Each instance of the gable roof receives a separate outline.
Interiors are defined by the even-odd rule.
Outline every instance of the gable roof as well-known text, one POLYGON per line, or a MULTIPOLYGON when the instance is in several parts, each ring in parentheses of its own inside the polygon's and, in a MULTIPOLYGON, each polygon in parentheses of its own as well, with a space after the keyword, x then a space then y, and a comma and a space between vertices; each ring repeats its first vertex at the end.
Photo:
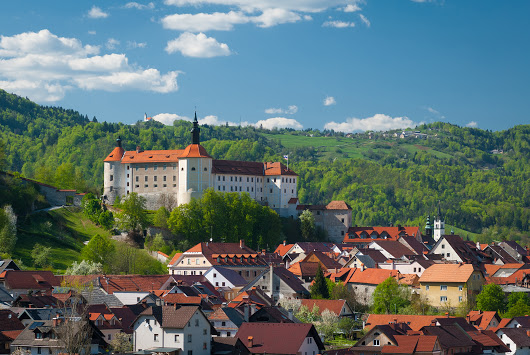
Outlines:
POLYGON ((236 287, 245 286, 248 282, 237 272, 233 270, 224 267, 218 266, 212 266, 207 272, 211 270, 215 270, 217 272, 225 278, 236 287))
POLYGON ((528 336, 527 329, 523 328, 500 328, 502 329, 498 329, 496 333, 502 332, 503 333, 507 336, 519 347, 530 347, 530 336, 528 336))
POLYGON ((237 332, 236 336, 249 351, 251 353, 284 354, 297 354, 306 337, 312 336, 314 338, 319 350, 324 350, 324 346, 313 325, 304 323, 243 323, 237 332), (252 337, 253 346, 249 348, 248 343, 248 337, 252 337))
POLYGON ((398 345, 383 345, 381 352, 383 354, 411 354, 423 352, 434 353, 435 346, 438 340, 437 336, 423 335, 395 335, 394 338, 397 344, 398 345))
POLYGON ((123 158, 121 160, 121 164, 138 163, 176 163, 183 152, 183 150, 150 150, 148 151, 139 150, 135 151, 126 151, 122 154, 123 158))
POLYGON ((150 292, 155 290, 159 290, 168 278, 168 275, 109 275, 98 274, 94 275, 66 275, 61 278, 68 284, 77 284, 85 286, 93 285, 94 286, 100 288, 109 294, 116 292, 138 291, 139 292, 150 292))
POLYGON ((500 322, 500 318, 496 311, 471 311, 468 313, 469 321, 473 324, 474 324, 480 329, 484 330, 488 329, 490 324, 493 319, 495 319, 499 322, 500 322))
POLYGON ((283 243, 279 245, 278 246, 274 252, 278 254, 283 257, 294 245, 295 244, 283 244, 283 243))
POLYGON ((434 264, 425 270, 420 278, 420 283, 429 282, 451 282, 464 283, 468 281, 472 274, 475 270, 474 266, 470 264, 434 264))
POLYGON ((336 200, 338 201, 332 201, 326 205, 326 209, 331 210, 352 210, 351 206, 344 201, 340 200, 336 200))
POLYGON ((436 247, 440 244, 445 240, 451 247, 461 260, 466 263, 473 264, 479 264, 487 255, 482 250, 477 249, 476 244, 469 242, 464 241, 460 236, 456 235, 443 235, 438 241, 435 246, 431 249, 430 253, 433 254, 436 247))
POLYGON ((393 258, 398 259, 404 256, 414 255, 417 254, 415 251, 410 249, 406 246, 398 241, 390 240, 379 240, 372 243, 376 244, 392 256, 393 258))
POLYGON ((429 326, 434 321, 436 321, 436 316, 424 315, 412 315, 390 314, 369 314, 367 319, 365 323, 365 329, 368 330, 377 325, 383 325, 391 323, 405 323, 414 331, 418 331, 425 326, 429 326))
POLYGON ((188 322, 195 313, 200 310, 198 306, 151 306, 139 314, 134 321, 133 324, 137 322, 138 319, 143 316, 153 316, 158 322, 162 328, 171 328, 182 329, 186 326, 188 322))
POLYGON ((291 265, 288 270, 289 271, 293 274, 298 276, 299 277, 303 278, 310 277, 315 277, 319 264, 318 262, 298 262, 291 265))
POLYGON ((115 147, 112 151, 104 160, 104 162, 119 161, 121 160, 125 152, 123 148, 120 145, 119 147, 115 147))
POLYGON ((343 266, 325 253, 320 251, 312 251, 301 261, 304 262, 309 262, 317 260, 321 265, 323 269, 328 269, 326 270, 335 269, 339 269, 343 266))
POLYGON ((371 227, 350 227, 344 239, 344 242, 365 242, 368 240, 370 240, 372 235, 377 239, 382 239, 385 237, 392 240, 397 240, 399 236, 414 236, 421 235, 419 227, 397 226, 391 226, 387 227, 379 226, 373 226, 371 227), (369 237, 364 237, 367 235, 369 237))
POLYGON ((317 305, 320 315, 325 310, 329 310, 337 315, 341 315, 343 309, 347 304, 346 300, 337 300, 315 299, 301 299, 301 305, 307 307, 310 311, 317 305))
POLYGON ((0 331, 8 331, 23 330, 25 327, 19 319, 15 313, 10 310, 0 310, 0 331))
POLYGON ((61 285, 60 278, 56 277, 51 271, 33 271, 11 270, 5 271, 4 281, 6 289, 50 290, 57 286, 61 285))
POLYGON ((170 266, 175 265, 182 255, 184 253, 175 253, 175 254, 172 258, 170 262, 169 261, 168 266, 170 266))
POLYGON ((395 270, 375 269, 370 268, 363 270, 361 268, 357 268, 355 272, 350 276, 346 283, 353 283, 362 284, 377 285, 381 283, 390 277, 396 278, 400 275, 399 271, 395 270))
POLYGON ((473 347, 475 344, 469 335, 458 325, 445 325, 443 326, 425 326, 420 330, 426 335, 434 335, 438 337, 440 344, 443 348, 466 347, 473 347))
POLYGON ((220 307, 211 314, 210 314, 208 318, 210 321, 215 320, 225 321, 228 320, 235 324, 239 328, 244 321, 244 317, 239 311, 234 308, 228 307, 220 307))

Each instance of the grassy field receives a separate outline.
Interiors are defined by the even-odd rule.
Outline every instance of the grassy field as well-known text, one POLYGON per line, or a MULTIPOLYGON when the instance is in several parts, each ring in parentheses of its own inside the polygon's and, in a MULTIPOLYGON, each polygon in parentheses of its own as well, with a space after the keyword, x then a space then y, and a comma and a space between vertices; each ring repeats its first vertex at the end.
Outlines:
POLYGON ((20 226, 18 232, 18 239, 15 252, 13 257, 21 260, 26 267, 33 267, 31 253, 36 243, 51 248, 51 258, 54 270, 63 270, 70 266, 72 262, 80 260, 80 253, 85 241, 89 240, 93 235, 98 234, 110 236, 109 232, 95 225, 84 216, 78 208, 72 207, 67 207, 49 211, 44 211, 35 213, 29 216, 20 226))

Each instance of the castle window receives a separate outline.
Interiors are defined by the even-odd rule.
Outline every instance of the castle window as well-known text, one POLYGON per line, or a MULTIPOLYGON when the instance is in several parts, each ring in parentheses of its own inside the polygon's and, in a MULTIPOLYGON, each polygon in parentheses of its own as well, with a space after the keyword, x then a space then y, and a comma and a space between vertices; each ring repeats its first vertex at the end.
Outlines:
POLYGON ((233 177, 231 175, 230 180, 231 181, 233 181, 233 177))
POLYGON ((167 169, 167 165, 165 163, 163 166, 163 170, 166 170, 167 169))
POLYGON ((271 182, 270 181, 269 177, 268 179, 267 177, 267 183, 271 182))
POLYGON ((167 187, 167 184, 163 184, 163 187, 167 187))
POLYGON ((135 188, 139 188, 139 185, 135 185, 135 188))
POLYGON ((284 182, 284 178, 282 178, 282 184, 284 182))
POLYGON ((154 170, 156 171, 158 167, 156 163, 154 166, 154 170))
POLYGON ((239 177, 239 182, 243 181, 242 180, 242 177, 239 177))
POLYGON ((246 190, 247 188, 247 192, 249 192, 249 187, 247 186, 246 190))
POLYGON ((222 180, 221 179, 220 175, 219 177, 218 175, 218 181, 222 180))
POLYGON ((251 192, 254 192, 253 186, 251 189, 251 192))
POLYGON ((191 171, 195 171, 196 169, 197 168, 193 167, 192 166, 191 171))
POLYGON ((221 189, 221 186, 218 186, 218 191, 222 190, 221 189))
POLYGON ((154 181, 157 181, 157 176, 154 176, 154 181))
POLYGON ((225 186, 223 186, 223 191, 225 191, 225 186))
POLYGON ((113 175, 110 175, 110 181, 113 181, 113 175))
POLYGON ((173 176, 173 181, 176 181, 176 176, 173 176))
POLYGON ((230 191, 233 191, 233 187, 231 185, 230 187, 230 191))
POLYGON ((147 172, 148 169, 148 166, 146 165, 145 164, 144 168, 147 172))
POLYGON ((127 166, 127 170, 130 170, 130 166, 128 164, 127 166))
POLYGON ((149 181, 148 180, 148 176, 145 176, 144 179, 145 182, 149 181))
POLYGON ((184 168, 182 166, 181 171, 184 171, 184 168))
POLYGON ((273 179, 274 183, 276 183, 276 178, 273 179))
POLYGON ((147 188, 148 188, 148 184, 145 184, 144 187, 147 188))
POLYGON ((251 181, 252 182, 254 182, 254 178, 252 176, 251 181))
POLYGON ((137 175, 135 178, 136 183, 137 182, 139 181, 139 177, 137 175))
POLYGON ((223 176, 222 179, 222 181, 225 181, 225 176, 223 176))
POLYGON ((249 177, 247 177, 247 182, 249 182, 249 177))
POLYGON ((173 184, 173 187, 176 187, 176 184, 173 184))
POLYGON ((207 171, 207 168, 205 166, 204 171, 207 171))
POLYGON ((239 191, 242 191, 242 186, 240 186, 239 189, 239 191))
POLYGON ((129 186, 129 182, 127 182, 127 186, 129 186))
POLYGON ((154 184, 154 187, 157 188, 159 186, 156 184, 154 184))
POLYGON ((270 192, 271 194, 273 192, 271 187, 270 192))
POLYGON ((110 191, 113 191, 113 186, 110 186, 110 191))
POLYGON ((163 176, 163 180, 164 182, 167 181, 167 177, 165 176, 163 176))
POLYGON ((284 193, 286 193, 286 189, 284 189, 284 193))

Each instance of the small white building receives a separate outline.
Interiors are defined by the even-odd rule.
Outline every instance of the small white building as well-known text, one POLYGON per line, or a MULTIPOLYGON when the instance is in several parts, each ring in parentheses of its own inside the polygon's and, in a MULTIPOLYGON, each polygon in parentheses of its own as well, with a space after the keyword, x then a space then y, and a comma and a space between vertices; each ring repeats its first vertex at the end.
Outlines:
POLYGON ((505 353, 505 355, 530 355, 530 330, 523 328, 501 328, 496 331, 497 335, 503 343, 510 348, 510 352, 505 353))
POLYGON ((143 350, 155 350, 159 348, 172 349, 179 350, 179 353, 190 355, 209 355, 211 351, 210 345, 211 341, 211 325, 206 316, 198 306, 153 306, 141 312, 132 324, 133 332, 133 348, 135 352, 143 350))

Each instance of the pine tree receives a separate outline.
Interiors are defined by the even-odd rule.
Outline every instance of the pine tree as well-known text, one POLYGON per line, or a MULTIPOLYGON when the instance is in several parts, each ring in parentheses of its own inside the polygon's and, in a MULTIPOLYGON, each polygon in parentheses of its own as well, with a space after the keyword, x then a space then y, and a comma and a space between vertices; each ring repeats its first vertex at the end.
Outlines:
POLYGON ((313 284, 311 287, 311 298, 316 299, 328 299, 329 297, 329 292, 323 272, 320 265, 319 263, 316 274, 313 284))

